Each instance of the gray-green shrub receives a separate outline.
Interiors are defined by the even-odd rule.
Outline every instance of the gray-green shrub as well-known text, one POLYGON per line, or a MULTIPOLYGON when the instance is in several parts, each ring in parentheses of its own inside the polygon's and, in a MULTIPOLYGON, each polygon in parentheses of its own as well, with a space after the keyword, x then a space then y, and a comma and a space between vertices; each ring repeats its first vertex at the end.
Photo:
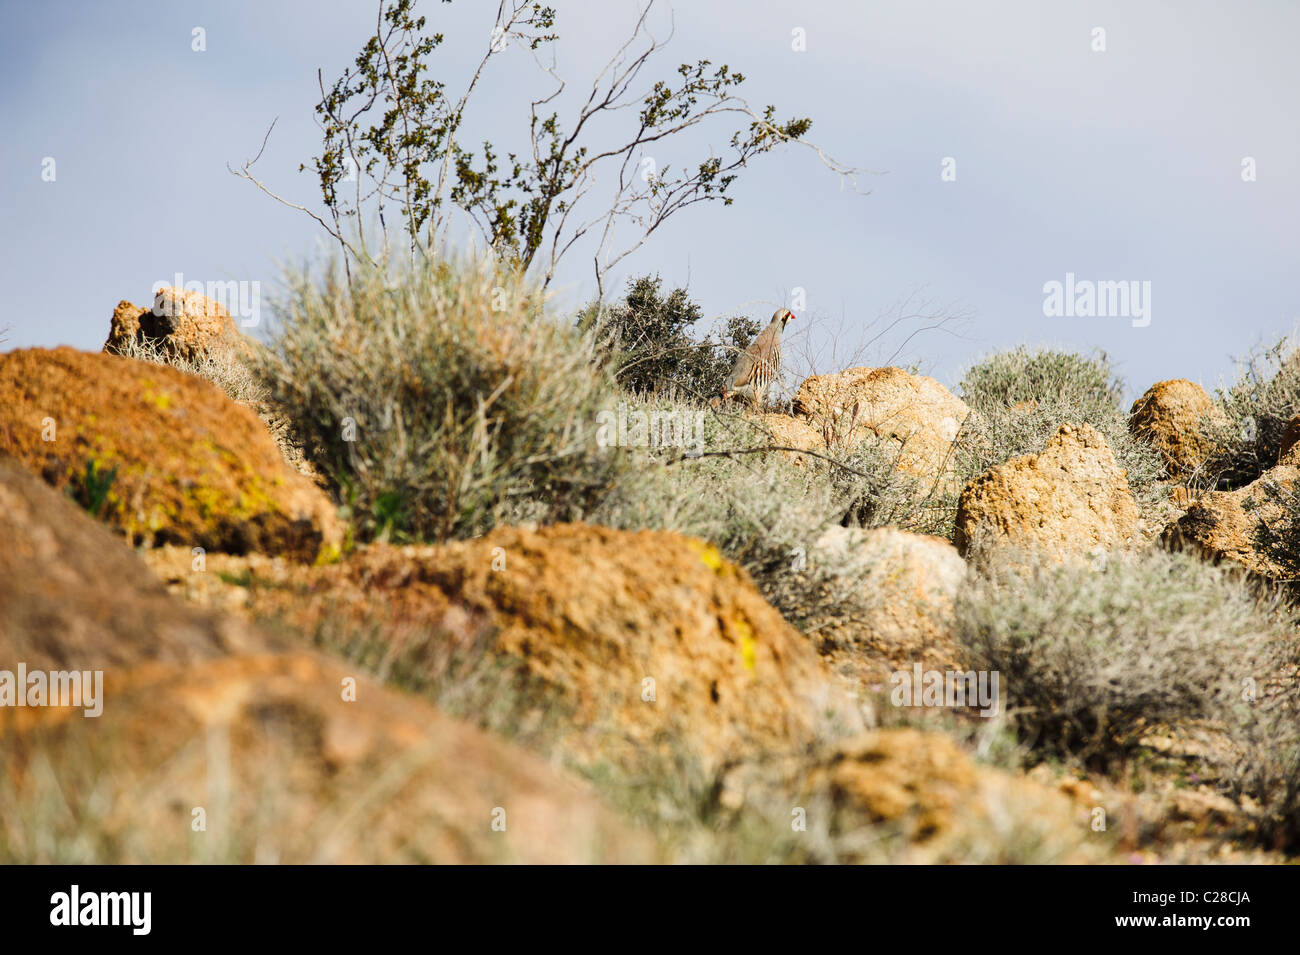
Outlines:
POLYGON ((796 626, 808 628, 836 609, 827 589, 843 583, 805 561, 816 540, 829 526, 839 524, 920 526, 926 519, 925 502, 916 500, 916 482, 891 467, 895 449, 886 442, 865 441, 853 450, 804 455, 798 467, 780 452, 755 450, 783 443, 756 417, 714 413, 695 403, 660 398, 626 398, 638 408, 704 416, 703 456, 690 456, 689 449, 649 449, 634 454, 632 466, 609 496, 590 514, 594 522, 627 529, 650 527, 675 531, 714 542, 727 557, 747 569, 764 596, 796 626))
POLYGON ((960 397, 972 408, 982 413, 1023 402, 1039 401, 1055 396, 1093 415, 1099 411, 1119 411, 1123 392, 1123 384, 1103 352, 1092 357, 1053 349, 1018 346, 988 356, 967 369, 959 386, 960 397))
POLYGON ((313 465, 333 482, 360 536, 440 540, 479 535, 509 517, 561 521, 578 517, 610 488, 625 458, 602 452, 595 440, 598 413, 613 403, 613 385, 593 362, 591 338, 548 317, 538 291, 512 272, 483 263, 464 262, 427 265, 393 262, 353 267, 350 286, 337 268, 288 270, 285 295, 275 303, 272 339, 257 368, 271 401, 287 414, 313 465))
POLYGON ((1265 846, 1294 852, 1300 849, 1300 682, 1297 678, 1295 654, 1289 659, 1282 653, 1282 666, 1274 679, 1261 686, 1255 699, 1237 699, 1234 739, 1236 758, 1228 778, 1235 797, 1251 797, 1252 821, 1257 838, 1265 846))
POLYGON ((1009 716, 1020 738, 1041 755, 1071 757, 1102 764, 1132 751, 1150 729, 1200 718, 1221 721, 1230 734, 1241 723, 1234 706, 1244 679, 1259 678, 1286 640, 1284 608, 1276 597, 1265 596, 1241 576, 1185 555, 1154 551, 1125 560, 1112 559, 1104 568, 1049 566, 1017 559, 974 577, 956 601, 957 638, 971 653, 973 668, 999 671, 1009 716))
POLYGON ((1282 436, 1287 424, 1300 410, 1300 357, 1294 336, 1285 336, 1272 345, 1256 349, 1241 361, 1238 382, 1216 391, 1216 406, 1223 414, 1207 416, 1205 427, 1209 441, 1217 449, 1203 469, 1204 476, 1199 483, 1210 486, 1239 487, 1252 481, 1277 462, 1282 436))

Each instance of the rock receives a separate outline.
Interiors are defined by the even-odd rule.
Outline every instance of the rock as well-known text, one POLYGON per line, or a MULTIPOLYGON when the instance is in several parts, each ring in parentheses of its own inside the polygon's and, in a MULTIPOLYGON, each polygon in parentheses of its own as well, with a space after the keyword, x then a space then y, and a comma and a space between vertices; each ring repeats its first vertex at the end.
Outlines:
POLYGON ((232 653, 265 652, 278 644, 261 632, 234 618, 206 616, 174 600, 139 558, 65 496, 54 491, 11 459, 0 458, 0 589, 0 668, 22 661, 31 669, 114 668, 154 661, 182 664, 212 659, 232 653))
POLYGON ((1184 379, 1157 382, 1135 401, 1130 411, 1129 430, 1137 438, 1151 445, 1160 452, 1171 477, 1185 478, 1191 475, 1208 460, 1215 449, 1211 439, 1214 421, 1223 419, 1213 401, 1200 385, 1184 379))
POLYGON ((864 734, 835 746, 830 757, 813 763, 805 778, 810 789, 828 791, 833 801, 851 806, 851 812, 871 824, 885 822, 903 825, 910 840, 924 841, 952 828, 955 812, 977 787, 978 775, 976 765, 949 739, 913 730, 887 730, 864 734))
POLYGON ((860 367, 829 375, 812 376, 803 382, 794 399, 794 413, 807 417, 816 429, 825 429, 842 437, 848 447, 858 442, 867 431, 899 447, 898 469, 915 477, 932 480, 946 470, 952 444, 971 409, 935 379, 910 373, 895 367, 868 368, 860 367))
MULTIPOLYGON (((416 681, 436 684, 449 646, 481 661, 455 685, 483 681, 484 691, 520 705, 519 723, 548 719, 557 725, 539 732, 536 744, 587 770, 612 768, 634 777, 667 767, 704 787, 724 762, 756 751, 799 748, 826 731, 826 712, 852 729, 860 718, 811 644, 762 598, 744 571, 726 561, 712 545, 664 531, 630 532, 577 524, 528 529, 499 528, 481 539, 431 547, 368 546, 333 566, 283 569, 284 576, 249 587, 249 613, 282 621, 302 633, 344 643, 363 635, 416 681)), ((173 567, 166 577, 184 577, 183 568, 173 567)))
MULTIPOLYGON (((825 453, 826 444, 821 433, 805 419, 777 413, 768 413, 758 416, 755 420, 767 435, 771 445, 825 453)), ((818 460, 810 456, 789 451, 779 451, 780 457, 798 467, 808 467, 818 460)))
POLYGON ((616 819, 581 783, 560 774, 538 757, 444 715, 421 700, 393 693, 351 670, 304 653, 229 657, 185 667, 157 664, 105 673, 103 715, 93 720, 59 708, 12 710, 34 716, 23 728, 0 722, 0 736, 6 753, 5 784, 0 790, 0 825, 7 830, 0 851, 5 862, 216 863, 571 863, 660 861, 652 839, 616 819), (195 809, 202 809, 205 830, 194 833, 195 809), (51 799, 64 809, 51 819, 51 799), (345 699, 346 687, 355 686, 355 700, 345 699))
POLYGON ((1243 814, 1241 808, 1232 800, 1208 786, 1203 785, 1193 789, 1172 789, 1167 796, 1166 817, 1173 821, 1190 822, 1200 831, 1222 828, 1240 821, 1243 814))
POLYGON ((1261 528, 1284 529, 1293 519, 1283 499, 1294 492, 1300 474, 1300 466, 1293 464, 1279 464, 1245 487, 1232 491, 1209 491, 1192 502, 1186 513, 1166 529, 1161 540, 1170 549, 1188 550, 1213 561, 1229 560, 1262 577, 1273 579, 1286 579, 1294 576, 1294 571, 1284 566, 1259 545, 1261 528))
POLYGON ((962 669, 958 662, 962 655, 954 639, 953 602, 967 575, 967 566, 953 545, 943 538, 911 533, 890 527, 870 529, 830 527, 808 553, 809 567, 832 572, 837 590, 835 602, 845 618, 819 632, 822 652, 829 655, 837 670, 861 683, 881 682, 897 669, 909 669, 918 661, 927 669, 962 669))
POLYGON ((1063 794, 1029 780, 978 765, 946 735, 907 728, 871 731, 833 744, 809 757, 794 757, 734 767, 723 782, 722 797, 734 810, 746 805, 789 823, 791 806, 805 809, 809 832, 818 832, 831 855, 815 861, 850 863, 1023 863, 1104 861, 1110 849, 1106 835, 1090 833, 1087 812, 1063 794))
POLYGON ((190 361, 201 359, 215 350, 233 348, 245 354, 252 354, 252 345, 239 330, 225 307, 200 293, 173 287, 164 287, 156 293, 152 308, 144 309, 124 300, 115 309, 103 351, 110 353, 124 353, 132 342, 147 343, 160 347, 165 353, 190 361))
POLYGON ((109 334, 102 351, 116 353, 128 347, 128 344, 141 338, 141 317, 150 310, 135 305, 127 300, 122 300, 115 309, 111 319, 109 334))
POLYGON ((311 463, 302 445, 295 436, 291 418, 273 402, 262 400, 252 400, 239 402, 252 410, 263 423, 288 464, 328 494, 330 481, 311 463))
POLYGON ((336 552, 342 538, 342 525, 331 502, 319 488, 288 466, 256 414, 231 400, 211 383, 169 367, 110 355, 63 349, 26 349, 0 355, 0 448, 138 544, 169 543, 235 553, 257 550, 309 560, 336 552))
POLYGON ((1283 465, 1300 465, 1300 414, 1290 420, 1286 426, 1281 437, 1278 464, 1283 465))
POLYGON ((1123 469, 1119 467, 1106 441, 1092 426, 1064 424, 1041 453, 1022 456, 991 468, 964 488, 958 504, 954 540, 959 551, 967 558, 981 561, 996 547, 1061 563, 1093 562, 1100 553, 1128 550, 1139 530, 1139 513, 1123 469))
POLYGON ((421 700, 385 689, 348 667, 305 653, 281 653, 284 642, 244 620, 192 608, 168 595, 136 555, 80 509, 8 458, 0 462, 0 669, 100 671, 99 716, 84 715, 88 705, 0 706, 0 863, 509 862, 557 863, 661 861, 653 839, 614 818, 589 789, 522 749, 450 718, 421 700), (194 808, 204 809, 205 831, 193 831, 194 808), (505 831, 492 828, 497 810, 504 810, 505 831))

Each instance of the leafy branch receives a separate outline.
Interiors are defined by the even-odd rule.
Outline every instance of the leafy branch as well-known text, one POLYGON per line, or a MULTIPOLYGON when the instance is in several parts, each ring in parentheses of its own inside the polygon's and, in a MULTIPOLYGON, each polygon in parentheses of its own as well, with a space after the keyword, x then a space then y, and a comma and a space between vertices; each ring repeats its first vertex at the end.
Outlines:
POLYGON ((746 78, 726 65, 714 66, 708 59, 678 65, 670 79, 650 80, 646 74, 673 36, 658 40, 648 24, 655 0, 640 8, 631 34, 597 74, 585 99, 561 112, 566 86, 555 65, 556 10, 536 0, 498 0, 494 24, 473 74, 458 98, 429 70, 446 37, 429 29, 414 0, 379 0, 375 28, 352 63, 330 87, 318 70, 317 119, 323 134, 322 152, 311 160, 326 211, 322 216, 273 193, 250 172, 257 156, 234 172, 286 205, 312 214, 351 259, 368 259, 365 215, 376 212, 385 249, 389 246, 389 211, 397 209, 411 255, 435 255, 447 236, 454 211, 462 212, 496 255, 524 270, 538 270, 544 288, 553 280, 561 260, 583 239, 596 243, 593 262, 598 296, 603 294, 605 275, 679 212, 701 202, 733 203, 730 188, 750 161, 786 143, 811 149, 822 164, 856 189, 859 170, 839 162, 806 137, 813 122, 804 116, 778 120, 775 105, 756 109, 737 92, 746 78), (529 52, 546 85, 528 107, 528 140, 523 149, 510 151, 488 141, 471 148, 462 138, 475 93, 488 69, 514 45, 529 52), (657 166, 650 151, 696 128, 722 124, 727 148, 674 168, 657 166))

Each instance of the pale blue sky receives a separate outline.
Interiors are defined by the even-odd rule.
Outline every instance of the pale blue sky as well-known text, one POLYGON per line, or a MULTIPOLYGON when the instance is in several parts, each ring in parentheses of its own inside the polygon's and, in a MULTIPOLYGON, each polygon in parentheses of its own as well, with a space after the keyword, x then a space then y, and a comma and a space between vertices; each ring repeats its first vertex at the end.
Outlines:
MULTIPOLYGON (((1106 349, 1137 392, 1162 377, 1189 377, 1211 387, 1250 346, 1290 331, 1300 317, 1300 108, 1300 5, 1282 2, 974 3, 695 0, 674 5, 676 34, 656 72, 705 56, 746 73, 750 100, 814 119, 813 137, 840 159, 886 173, 862 179, 867 196, 849 194, 805 152, 789 149, 759 161, 741 178, 732 208, 694 207, 625 263, 625 273, 659 272, 672 285, 687 283, 710 317, 743 309, 764 319, 795 286, 808 290, 804 323, 826 361, 833 332, 839 354, 851 353, 862 328, 916 291, 971 315, 960 337, 933 333, 914 338, 903 353, 949 384, 980 353, 1024 342, 1106 349), (1082 279, 1151 281, 1151 323, 1139 329, 1123 318, 1045 318, 1042 286, 1069 273, 1082 279), (956 158, 957 180, 940 181, 942 158, 956 158), (791 50, 791 30, 806 30, 807 52, 791 50), (1106 29, 1106 52, 1091 51, 1094 27, 1106 29), (1256 161, 1258 181, 1242 182, 1241 161, 1256 161)), ((0 219, 0 284, 5 290, 6 347, 66 344, 97 350, 119 298, 145 303, 153 284, 181 272, 188 279, 274 282, 278 260, 307 256, 320 239, 318 226, 229 175, 224 166, 254 154, 271 119, 280 119, 258 171, 284 195, 316 207, 317 185, 296 166, 318 151, 316 69, 330 80, 352 59, 375 15, 372 0, 262 0, 258 2, 0 2, 0 219), (191 30, 205 28, 207 51, 191 51, 191 30), (56 182, 41 181, 43 158, 57 161, 56 182)), ((582 86, 627 32, 632 0, 552 0, 559 12, 559 70, 582 86)), ((494 2, 425 3, 425 13, 449 37, 436 73, 456 89, 493 23, 494 2)), ((484 84, 477 130, 507 143, 526 121, 530 68, 521 53, 484 84)), ((592 292, 588 257, 561 271, 560 303, 576 304, 592 292)))

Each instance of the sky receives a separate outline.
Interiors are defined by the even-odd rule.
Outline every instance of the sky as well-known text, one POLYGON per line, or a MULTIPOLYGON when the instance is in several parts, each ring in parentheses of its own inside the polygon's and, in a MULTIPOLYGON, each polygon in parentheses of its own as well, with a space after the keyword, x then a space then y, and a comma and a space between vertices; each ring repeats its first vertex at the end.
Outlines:
MULTIPOLYGON (((788 145, 753 161, 733 187, 734 203, 687 208, 620 265, 611 285, 648 272, 689 290, 710 322, 740 312, 760 319, 800 297, 787 349, 827 373, 846 364, 914 364, 950 386, 983 354, 1022 343, 1110 354, 1134 396, 1159 379, 1186 377, 1211 388, 1234 375, 1234 360, 1293 331, 1300 320, 1300 57, 1300 4, 1285 2, 972 2, 777 0, 658 0, 651 22, 658 38, 672 38, 647 69, 647 82, 703 57, 741 71, 747 100, 814 121, 809 137, 829 154, 864 171, 854 192, 807 150, 788 145), (1085 301, 1090 283, 1126 283, 1127 308, 1113 284, 1091 311, 1085 301), (1053 281, 1070 306, 1051 307, 1053 281)), ((255 169, 268 188, 321 212, 318 183, 298 166, 319 152, 317 70, 329 84, 350 62, 375 24, 375 0, 267 0, 96 2, 0 0, 0 285, 5 291, 0 347, 101 347, 118 300, 147 304, 158 282, 256 282, 268 300, 284 262, 310 261, 327 250, 319 225, 227 172, 258 152, 269 125, 277 124, 255 169)), ((558 11, 555 69, 569 84, 559 105, 568 109, 630 32, 638 6, 631 0, 550 0, 558 11)), ((524 50, 510 48, 494 60, 471 105, 466 134, 518 149, 527 136, 528 104, 547 79, 524 50)), ((492 34, 496 2, 422 0, 423 13, 448 40, 435 56, 433 75, 460 90, 492 34)), ((579 249, 562 263, 555 285, 556 311, 577 308, 594 293, 590 250, 579 249)), ((724 148, 732 130, 718 125, 680 143, 656 146, 658 165, 698 162, 701 148, 724 148)), ((251 333, 265 335, 273 320, 262 315, 251 333)))

